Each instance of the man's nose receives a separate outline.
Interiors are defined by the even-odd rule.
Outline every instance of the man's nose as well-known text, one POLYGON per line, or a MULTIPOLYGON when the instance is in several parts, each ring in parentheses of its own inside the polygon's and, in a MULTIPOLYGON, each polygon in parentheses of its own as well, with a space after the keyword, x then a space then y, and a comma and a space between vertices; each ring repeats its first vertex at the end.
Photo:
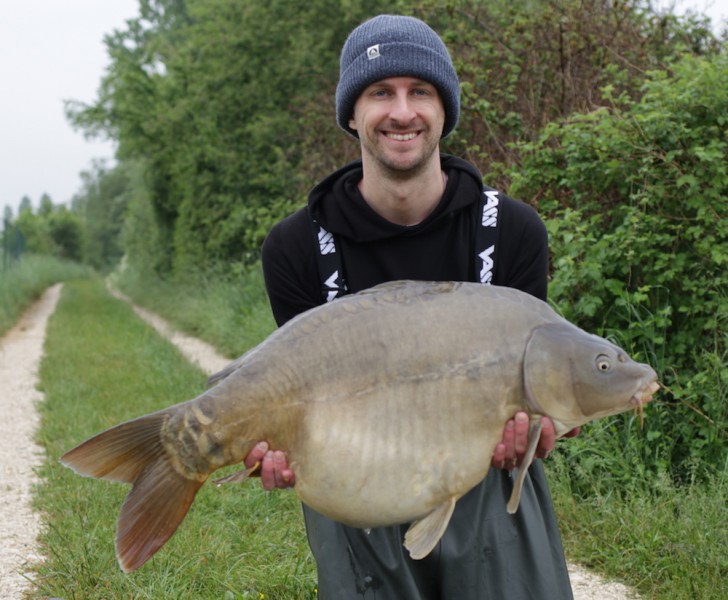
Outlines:
POLYGON ((390 118, 396 122, 406 124, 412 121, 417 114, 412 101, 408 94, 404 93, 399 93, 395 95, 390 112, 390 118))

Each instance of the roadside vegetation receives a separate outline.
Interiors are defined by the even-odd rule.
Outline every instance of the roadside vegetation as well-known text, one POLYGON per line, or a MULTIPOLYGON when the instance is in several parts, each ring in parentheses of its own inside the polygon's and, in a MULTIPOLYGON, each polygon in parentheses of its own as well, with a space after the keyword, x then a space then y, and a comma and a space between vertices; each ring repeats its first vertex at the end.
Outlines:
MULTIPOLYGON (((461 123, 442 149, 474 162, 488 183, 534 206, 548 225, 551 246, 550 301, 569 321, 617 343, 656 369, 663 387, 646 411, 644 426, 631 414, 589 424, 578 438, 562 442, 547 463, 568 556, 634 585, 648 598, 725 598, 728 590, 728 248, 728 32, 716 37, 702 16, 657 13, 649 1, 555 0, 547 2, 484 0, 350 0, 346 2, 315 0, 293 7, 289 1, 157 0, 140 3, 140 16, 106 38, 111 64, 93 104, 68 103, 68 119, 87 135, 108 135, 118 143, 117 166, 93 165, 69 210, 44 197, 37 212, 25 198, 16 216, 4 216, 22 235, 29 252, 73 259, 107 275, 134 300, 233 358, 264 338, 274 327, 260 276, 259 245, 272 224, 303 204, 308 189, 334 168, 358 156, 357 144, 335 127, 333 101, 338 72, 338 51, 351 28, 381 11, 414 14, 431 24, 447 42, 463 82, 461 123)), ((55 395, 45 427, 55 426, 55 415, 75 410, 94 420, 127 406, 146 412, 138 388, 141 366, 127 372, 125 362, 141 351, 150 370, 160 360, 144 345, 161 343, 151 333, 118 350, 78 348, 76 371, 50 369, 64 357, 63 344, 85 336, 86 321, 55 333, 90 296, 128 325, 128 310, 106 298, 97 282, 71 285, 52 328, 43 385, 55 395), (103 370, 124 372, 121 382, 104 381, 103 370), (66 394, 54 389, 69 381, 79 388, 66 394)), ((215 574, 234 598, 311 593, 311 565, 297 551, 283 559, 285 575, 269 575, 279 588, 251 584, 237 567, 245 550, 223 541, 213 555, 234 570, 234 581, 215 574), (300 589, 290 581, 305 571, 300 589)), ((95 553, 85 548, 114 529, 107 509, 104 535, 81 535, 100 523, 81 522, 76 539, 48 541, 52 558, 41 580, 77 576, 87 591, 114 566, 109 555, 80 578, 95 553), (58 550, 67 542, 73 559, 58 550)), ((183 564, 167 555, 147 570, 128 595, 146 594, 183 564)), ((90 426, 66 439, 43 430, 52 455, 100 428, 90 426)), ((169 363, 152 380, 169 383, 190 376, 184 363, 169 363)), ((63 479, 66 496, 82 484, 51 462, 45 476, 63 479)), ((157 397, 158 406, 193 395, 191 388, 171 388, 157 397)), ((262 503, 286 502, 284 512, 297 512, 290 494, 261 495, 262 503)), ((190 577, 199 566, 199 552, 178 551, 190 577)), ((49 535, 67 530, 57 524, 54 499, 43 504, 49 516, 49 535)), ((96 337, 123 337, 124 331, 109 323, 96 337)), ((4 283, 13 268, 0 278, 0 294, 15 294, 17 285, 4 283)), ((56 275, 40 280, 26 298, 36 296, 56 275)), ((280 518, 260 512, 267 533, 280 518)), ((81 499, 108 486, 85 486, 81 499)), ((75 414, 67 427, 82 425, 75 414)))
POLYGON ((92 272, 90 268, 77 262, 70 261, 47 255, 25 255, 20 258, 8 261, 4 269, 0 271, 0 336, 10 329, 18 320, 21 315, 33 302, 39 298, 46 288, 55 283, 78 278, 88 277, 92 272))

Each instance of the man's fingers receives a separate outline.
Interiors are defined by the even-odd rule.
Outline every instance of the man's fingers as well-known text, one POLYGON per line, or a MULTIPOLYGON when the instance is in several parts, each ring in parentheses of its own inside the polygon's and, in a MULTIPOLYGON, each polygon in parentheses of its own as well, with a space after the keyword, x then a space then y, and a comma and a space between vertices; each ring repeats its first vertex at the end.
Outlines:
POLYGON ((272 451, 267 451, 262 460, 260 474, 262 487, 266 490, 269 491, 276 487, 273 453, 272 451))
POLYGON ((536 457, 545 459, 554 448, 556 443, 556 434, 553 422, 547 417, 543 417, 541 423, 541 436, 536 451, 536 457))
POLYGON ((526 452, 528 445, 528 438, 530 423, 529 416, 524 412, 518 412, 515 416, 514 420, 515 434, 514 439, 515 449, 514 447, 515 457, 519 462, 521 460, 526 452))
POLYGON ((491 466, 497 469, 501 469, 505 467, 505 444, 499 442, 494 449, 491 461, 491 466))
POLYGON ((262 463, 262 461, 269 448, 267 443, 265 441, 261 441, 252 449, 244 459, 244 463, 247 468, 251 468, 257 464, 255 463, 262 463))
POLYGON ((277 488, 286 487, 287 485, 286 479, 284 474, 288 467, 285 454, 281 451, 275 451, 273 454, 273 466, 275 485, 277 488))
POLYGON ((576 427, 568 432, 562 437, 566 438, 570 438, 578 436, 580 433, 581 428, 580 427, 576 427))

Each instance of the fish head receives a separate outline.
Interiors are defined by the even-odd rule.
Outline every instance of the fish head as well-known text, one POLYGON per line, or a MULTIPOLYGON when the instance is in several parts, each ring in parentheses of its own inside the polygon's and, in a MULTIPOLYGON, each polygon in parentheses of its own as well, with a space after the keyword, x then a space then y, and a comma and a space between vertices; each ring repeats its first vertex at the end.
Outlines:
POLYGON ((588 333, 567 322, 545 324, 534 329, 527 344, 524 360, 524 384, 527 403, 532 411, 549 416, 554 421, 559 435, 592 420, 634 409, 642 412, 642 406, 650 400, 659 387, 656 372, 649 365, 634 361, 624 350, 602 338, 588 333))

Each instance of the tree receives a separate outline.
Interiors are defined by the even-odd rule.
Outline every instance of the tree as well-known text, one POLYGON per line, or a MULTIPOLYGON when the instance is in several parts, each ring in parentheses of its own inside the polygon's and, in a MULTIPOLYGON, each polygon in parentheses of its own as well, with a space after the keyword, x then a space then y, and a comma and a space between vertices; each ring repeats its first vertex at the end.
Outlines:
POLYGON ((41 197, 39 203, 39 207, 38 214, 40 217, 47 218, 53 213, 54 209, 54 205, 52 200, 50 196, 45 192, 41 197))
POLYGON ((20 215, 27 212, 32 214, 33 211, 32 206, 32 200, 26 195, 22 197, 19 205, 18 214, 20 215))
POLYGON ((104 270, 112 267, 120 261, 124 252, 121 241, 121 234, 128 204, 131 196, 131 183, 128 173, 128 166, 119 165, 112 169, 108 169, 103 161, 94 161, 92 169, 81 174, 83 184, 80 192, 74 196, 72 203, 73 211, 81 217, 85 234, 84 261, 98 269, 104 270))

